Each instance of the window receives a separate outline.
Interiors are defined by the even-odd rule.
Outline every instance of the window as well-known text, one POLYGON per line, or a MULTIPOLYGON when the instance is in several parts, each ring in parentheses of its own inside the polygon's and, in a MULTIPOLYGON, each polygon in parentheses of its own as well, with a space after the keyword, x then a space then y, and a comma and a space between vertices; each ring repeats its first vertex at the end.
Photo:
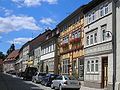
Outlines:
POLYGON ((92 15, 92 21, 96 20, 95 19, 95 12, 93 12, 92 15))
POLYGON ((91 61, 91 72, 94 72, 94 61, 91 61))
POLYGON ((105 7, 105 14, 109 14, 108 13, 109 8, 108 10, 108 4, 106 4, 105 7))
POLYGON ((94 36, 94 42, 97 43, 97 33, 95 33, 94 36))
POLYGON ((87 64, 87 72, 90 72, 90 61, 88 61, 87 64))
POLYGON ((89 45, 89 36, 87 36, 87 45, 89 45))
POLYGON ((90 38, 90 44, 93 44, 93 35, 91 35, 90 38))
POLYGON ((102 41, 105 41, 106 37, 106 25, 102 25, 104 26, 101 26, 102 34, 102 41))
POLYGON ((80 38, 80 31, 76 31, 72 33, 72 38, 80 38))
POLYGON ((77 32, 75 32, 75 38, 77 38, 77 32))
POLYGON ((80 38, 80 31, 78 31, 78 38, 80 38))
POLYGON ((88 23, 91 23, 91 14, 89 14, 88 17, 88 23))
POLYGON ((101 7, 100 10, 100 15, 101 17, 104 16, 104 7, 101 7))
POLYGON ((98 60, 96 60, 95 63, 95 72, 98 72, 98 60))
POLYGON ((68 60, 64 60, 63 63, 63 73, 68 73, 68 60))
POLYGON ((51 44, 51 51, 53 51, 53 44, 51 44))

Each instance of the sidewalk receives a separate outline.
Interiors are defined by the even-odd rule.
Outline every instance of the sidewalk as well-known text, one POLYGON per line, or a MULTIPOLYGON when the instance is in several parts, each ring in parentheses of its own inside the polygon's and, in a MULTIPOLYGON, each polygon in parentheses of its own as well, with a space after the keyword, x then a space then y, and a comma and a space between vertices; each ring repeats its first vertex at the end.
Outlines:
POLYGON ((81 89, 79 90, 106 90, 104 89, 99 89, 86 87, 85 86, 81 86, 81 89))

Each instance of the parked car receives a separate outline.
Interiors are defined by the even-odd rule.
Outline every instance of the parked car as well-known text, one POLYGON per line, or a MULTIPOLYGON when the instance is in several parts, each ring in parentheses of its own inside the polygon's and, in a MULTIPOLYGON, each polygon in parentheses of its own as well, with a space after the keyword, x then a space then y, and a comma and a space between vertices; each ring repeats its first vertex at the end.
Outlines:
POLYGON ((33 67, 27 67, 25 70, 24 74, 23 72, 23 79, 26 80, 32 80, 33 75, 38 71, 37 68, 33 67))
POLYGON ((9 71, 5 72, 12 75, 16 75, 16 71, 15 70, 11 70, 9 71))
POLYGON ((60 89, 58 90, 66 89, 70 89, 79 90, 81 86, 81 83, 76 79, 72 76, 61 75, 57 77, 56 78, 56 79, 52 81, 51 88, 60 89))
POLYGON ((41 83, 43 77, 46 76, 46 73, 40 72, 36 72, 32 78, 32 82, 39 83, 41 83))
POLYGON ((24 76, 24 72, 21 72, 17 73, 18 77, 23 77, 24 76))
POLYGON ((48 74, 44 77, 43 78, 41 84, 47 86, 51 86, 52 82, 58 75, 54 74, 48 74))

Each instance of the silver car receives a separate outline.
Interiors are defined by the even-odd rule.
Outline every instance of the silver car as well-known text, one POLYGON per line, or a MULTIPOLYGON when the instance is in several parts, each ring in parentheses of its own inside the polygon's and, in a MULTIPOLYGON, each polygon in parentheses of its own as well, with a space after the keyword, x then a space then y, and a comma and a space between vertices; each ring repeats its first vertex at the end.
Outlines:
POLYGON ((42 79, 46 74, 47 73, 37 72, 32 78, 32 82, 39 83, 43 80, 42 79))
POLYGON ((58 76, 54 81, 53 79, 51 86, 52 90, 53 88, 61 90, 63 89, 67 89, 65 88, 70 89, 79 90, 81 86, 81 83, 72 76, 68 77, 70 76, 63 75, 58 76))

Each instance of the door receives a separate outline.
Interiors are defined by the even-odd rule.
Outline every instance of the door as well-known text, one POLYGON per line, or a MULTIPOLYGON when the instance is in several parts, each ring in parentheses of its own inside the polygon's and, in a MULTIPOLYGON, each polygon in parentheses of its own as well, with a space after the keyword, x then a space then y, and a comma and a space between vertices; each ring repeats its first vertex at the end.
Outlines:
POLYGON ((102 80, 101 87, 103 88, 107 87, 108 81, 108 57, 103 57, 102 60, 102 80))

